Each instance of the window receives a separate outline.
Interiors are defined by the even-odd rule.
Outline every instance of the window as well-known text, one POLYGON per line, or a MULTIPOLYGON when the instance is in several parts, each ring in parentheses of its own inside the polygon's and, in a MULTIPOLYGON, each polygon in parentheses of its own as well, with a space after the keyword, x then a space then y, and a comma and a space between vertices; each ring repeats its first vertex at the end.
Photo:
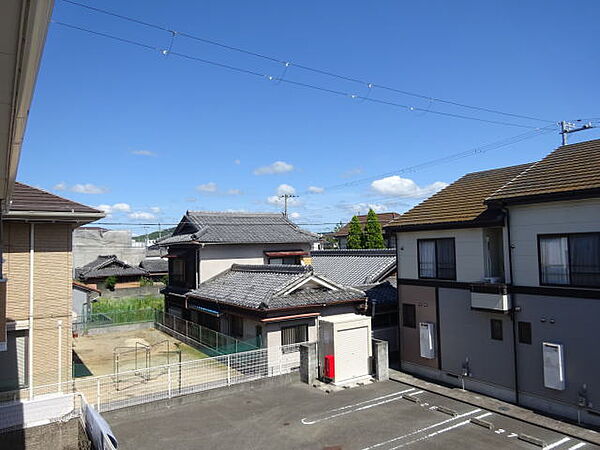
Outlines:
POLYGON ((496 340, 502 341, 503 339, 503 321, 499 319, 491 319, 490 323, 491 325, 491 339, 496 340))
POLYGON ((293 344, 302 343, 308 341, 308 324, 303 324, 299 325, 286 327, 281 327, 281 339, 282 345, 289 345, 293 344))
POLYGON ((519 343, 526 344, 532 344, 532 339, 531 322, 526 322, 518 321, 518 337, 519 343))
POLYGON ((171 268, 170 279, 174 285, 180 284, 184 283, 185 279, 185 260, 177 258, 172 260, 171 264, 171 268))
POLYGON ((588 287, 600 287, 600 233, 581 233, 577 234, 538 236, 539 250, 540 284, 555 285, 566 285, 588 287))
POLYGON ((410 328, 416 328, 416 305, 407 303, 402 303, 402 326, 410 328))
POLYGON ((244 333, 243 332, 243 318, 239 316, 231 315, 229 317, 229 328, 230 334, 234 337, 243 337, 244 333))
POLYGON ((300 265, 300 257, 298 256, 286 256, 282 257, 273 257, 268 259, 268 264, 275 265, 300 265))
POLYGON ((393 312, 378 314, 372 317, 372 328, 380 328, 396 326, 398 325, 398 319, 399 319, 397 311, 393 312))
POLYGON ((440 239, 428 239, 418 240, 418 262, 419 278, 430 278, 456 280, 455 247, 454 238, 444 238, 440 239))

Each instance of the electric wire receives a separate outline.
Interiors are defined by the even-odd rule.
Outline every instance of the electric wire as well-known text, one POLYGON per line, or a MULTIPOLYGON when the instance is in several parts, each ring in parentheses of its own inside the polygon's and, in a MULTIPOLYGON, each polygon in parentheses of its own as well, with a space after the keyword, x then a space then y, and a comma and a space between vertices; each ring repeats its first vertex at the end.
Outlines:
POLYGON ((355 78, 330 71, 317 68, 302 64, 295 63, 289 60, 285 60, 257 52, 226 44, 189 33, 178 31, 162 26, 124 15, 71 0, 63 0, 63 2, 79 7, 141 25, 158 30, 170 33, 175 33, 180 36, 207 44, 266 60, 275 63, 284 65, 286 69, 292 66, 299 69, 342 80, 363 85, 372 88, 377 88, 412 97, 463 108, 511 117, 549 123, 555 123, 556 121, 525 115, 512 113, 495 109, 471 105, 464 103, 448 100, 441 98, 417 93, 355 78))

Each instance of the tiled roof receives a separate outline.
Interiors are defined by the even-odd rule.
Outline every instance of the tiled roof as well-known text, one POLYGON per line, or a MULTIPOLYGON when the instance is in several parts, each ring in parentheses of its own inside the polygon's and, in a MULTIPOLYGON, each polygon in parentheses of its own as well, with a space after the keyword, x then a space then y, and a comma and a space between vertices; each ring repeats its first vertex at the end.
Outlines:
POLYGON ((487 202, 499 200, 513 201, 527 197, 533 200, 539 196, 577 191, 594 190, 600 189, 600 140, 594 140, 559 147, 540 161, 534 164, 487 197, 487 202))
POLYGON ((363 250, 343 249, 339 250, 320 250, 311 252, 312 261, 312 265, 316 273, 322 274, 329 279, 339 284, 346 286, 355 286, 374 283, 380 281, 380 278, 388 275, 396 267, 396 253, 395 249, 375 249, 363 250))
POLYGON ((14 186, 13 192, 9 209, 11 211, 29 211, 52 212, 79 213, 103 214, 103 212, 94 208, 75 202, 40 189, 22 183, 16 182, 14 186))
POLYGON ((343 301, 364 300, 365 296, 362 291, 351 288, 346 288, 335 290, 307 289, 299 289, 287 295, 282 295, 285 289, 297 283, 314 275, 312 266, 280 265, 239 265, 235 264, 228 270, 203 283, 196 289, 190 292, 189 296, 246 308, 265 310, 310 305, 319 305, 343 301))
POLYGON ((145 270, 138 267, 134 267, 120 260, 114 255, 100 255, 93 261, 79 268, 75 269, 75 273, 76 277, 82 280, 101 278, 105 278, 111 276, 143 276, 149 273, 145 270))
POLYGON ((160 241, 160 246, 182 243, 194 242, 205 243, 229 243, 234 244, 257 243, 311 243, 319 240, 318 236, 300 228, 281 214, 265 213, 244 213, 210 212, 188 211, 184 218, 187 229, 181 228, 186 231, 179 233, 177 229, 172 236, 160 241), (189 226, 195 229, 190 231, 189 226))
POLYGON ((146 258, 140 262, 140 267, 145 270, 151 274, 156 273, 168 273, 168 261, 164 259, 158 258, 146 258))
MULTIPOLYGON (((382 227, 383 227, 398 218, 401 214, 394 212, 388 212, 386 213, 381 213, 377 214, 378 219, 382 227)), ((345 225, 336 232, 332 233, 332 235, 338 237, 343 236, 347 236, 349 233, 349 227, 350 223, 348 223, 345 225)), ((366 225, 367 215, 360 215, 356 216, 361 226, 366 225)))
POLYGON ((365 292, 368 298, 369 303, 374 302, 377 304, 397 305, 398 301, 397 290, 397 279, 395 276, 389 277, 386 280, 379 283, 357 287, 365 292))
POLYGON ((465 225, 481 223, 487 221, 495 221, 502 217, 497 211, 488 211, 484 201, 489 196, 532 165, 533 163, 519 165, 467 174, 437 193, 422 202, 389 224, 400 229, 404 227, 421 226, 437 224, 461 224, 465 225))

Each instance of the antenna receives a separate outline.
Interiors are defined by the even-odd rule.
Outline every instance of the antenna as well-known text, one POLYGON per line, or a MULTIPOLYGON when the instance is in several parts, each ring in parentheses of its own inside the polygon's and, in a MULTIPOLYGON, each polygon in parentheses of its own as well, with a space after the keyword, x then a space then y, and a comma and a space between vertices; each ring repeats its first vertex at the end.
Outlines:
POLYGON ((561 121, 559 124, 561 128, 560 134, 562 135, 562 146, 567 145, 567 134, 593 128, 591 121, 578 128, 574 128, 577 126, 573 123, 565 121, 561 121))

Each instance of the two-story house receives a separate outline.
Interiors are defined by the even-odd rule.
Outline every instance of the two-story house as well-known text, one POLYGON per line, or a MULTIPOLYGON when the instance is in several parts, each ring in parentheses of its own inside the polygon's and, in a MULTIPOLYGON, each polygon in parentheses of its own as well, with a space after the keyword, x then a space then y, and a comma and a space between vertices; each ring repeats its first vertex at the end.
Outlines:
POLYGON ((231 268, 234 264, 255 265, 272 264, 299 265, 307 260, 314 242, 318 242, 318 236, 300 228, 281 214, 261 213, 200 212, 188 211, 175 229, 172 236, 160 241, 159 245, 168 249, 169 272, 168 285, 165 289, 165 311, 173 315, 190 320, 191 316, 185 301, 185 294, 198 287, 202 283, 231 268))
POLYGON ((74 228, 104 217, 104 212, 57 196, 45 191, 20 183, 15 183, 9 208, 2 216, 3 271, 6 282, 6 294, 5 313, 2 317, 2 335, 0 341, 0 391, 58 383, 71 379, 72 343, 72 233, 74 228))
POLYGON ((600 364, 594 342, 600 306, 600 140, 560 147, 542 160, 534 163, 468 174, 407 212, 392 224, 397 235, 400 317, 401 366, 403 370, 477 391, 548 413, 595 424, 600 424, 600 364))
MULTIPOLYGON (((387 229, 387 225, 391 223, 401 215, 399 213, 391 212, 384 213, 378 213, 377 217, 382 227, 382 231, 385 243, 387 248, 395 248, 395 235, 392 230, 387 229)), ((338 230, 328 235, 337 240, 339 249, 347 249, 347 242, 349 231, 350 221, 338 230)), ((367 215, 356 215, 357 219, 363 229, 367 221, 367 215)))

